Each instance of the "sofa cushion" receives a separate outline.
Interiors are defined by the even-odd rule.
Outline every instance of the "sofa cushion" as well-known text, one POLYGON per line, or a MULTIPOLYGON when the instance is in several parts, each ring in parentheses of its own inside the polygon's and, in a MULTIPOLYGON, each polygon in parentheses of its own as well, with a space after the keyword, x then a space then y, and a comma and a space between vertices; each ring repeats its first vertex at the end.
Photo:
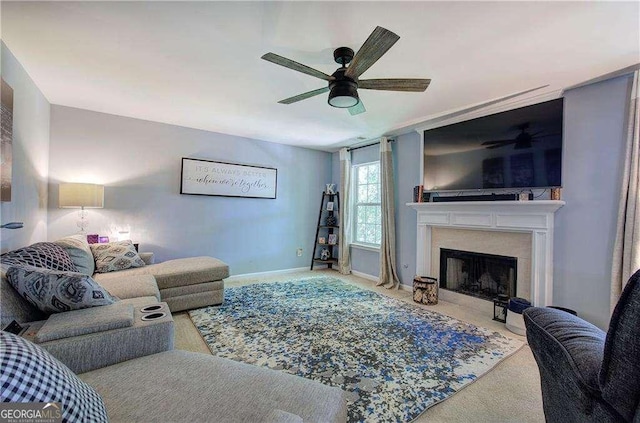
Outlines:
POLYGON ((5 264, 10 264, 25 265, 54 270, 70 272, 77 272, 78 270, 72 261, 68 253, 60 246, 54 243, 44 242, 40 242, 15 250, 0 255, 0 263, 5 264))
POLYGON ((49 317, 48 319, 36 334, 34 340, 39 343, 48 341, 117 329, 132 326, 134 322, 134 309, 133 305, 119 302, 114 304, 96 308, 77 310, 72 311, 62 314, 55 314, 49 317))
POLYGON ((43 349, 22 338, 6 332, 0 332, 0 383, 2 387, 0 398, 1 402, 61 402, 61 412, 63 421, 107 422, 107 415, 103 400, 93 388, 82 381, 65 366, 43 349))
POLYGON ((10 265, 6 272, 7 280, 26 300, 42 311, 48 314, 105 305, 114 303, 116 299, 89 276, 75 272, 65 272, 27 266, 10 265))
POLYGON ((69 255, 78 272, 91 276, 94 272, 95 268, 95 263, 93 255, 85 236, 80 234, 77 234, 60 239, 54 242, 57 245, 61 246, 69 255))
POLYGON ((95 260, 97 273, 104 273, 132 268, 136 268, 145 266, 145 264, 138 254, 131 240, 127 240, 101 244, 89 244, 95 260))
POLYGON ((111 293, 121 299, 125 299, 146 296, 154 296, 159 302, 161 297, 154 276, 150 275, 133 275, 123 272, 112 272, 103 274, 97 273, 94 276, 95 281, 97 282, 111 293))
POLYGON ((290 414, 300 416, 304 422, 343 422, 347 421, 345 393, 339 389, 293 375, 209 355, 178 350, 174 350, 124 362, 108 367, 81 374, 80 378, 94 387, 104 399, 111 423, 136 421, 191 422, 205 421, 228 422, 263 422, 273 417, 273 410, 281 410, 290 414))

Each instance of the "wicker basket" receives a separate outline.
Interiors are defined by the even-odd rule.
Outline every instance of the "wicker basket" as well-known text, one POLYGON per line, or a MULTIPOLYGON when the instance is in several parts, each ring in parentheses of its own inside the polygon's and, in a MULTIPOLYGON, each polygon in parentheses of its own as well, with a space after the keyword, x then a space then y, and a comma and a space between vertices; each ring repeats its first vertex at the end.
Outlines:
POLYGON ((413 282, 413 297, 414 301, 421 304, 432 305, 438 304, 438 288, 437 279, 431 277, 419 276, 415 276, 413 282))

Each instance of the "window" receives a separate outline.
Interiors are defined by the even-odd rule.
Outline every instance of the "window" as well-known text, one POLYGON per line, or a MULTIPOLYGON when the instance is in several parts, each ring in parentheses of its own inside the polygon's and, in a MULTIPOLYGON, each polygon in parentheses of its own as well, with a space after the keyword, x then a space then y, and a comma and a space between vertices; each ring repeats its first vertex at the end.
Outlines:
POLYGON ((380 183, 380 162, 372 162, 353 166, 354 211, 353 216, 354 221, 353 228, 354 232, 353 237, 355 243, 369 245, 378 247, 381 243, 381 206, 380 183))

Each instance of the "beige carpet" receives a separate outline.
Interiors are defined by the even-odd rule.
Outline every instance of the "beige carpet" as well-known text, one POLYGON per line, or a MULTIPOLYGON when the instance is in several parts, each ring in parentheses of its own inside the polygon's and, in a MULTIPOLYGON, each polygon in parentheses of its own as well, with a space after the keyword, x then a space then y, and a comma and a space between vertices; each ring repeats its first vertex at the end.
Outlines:
MULTIPOLYGON (((429 409, 414 421, 418 423, 435 422, 544 422, 538 370, 530 349, 526 346, 519 351, 499 364, 492 370, 458 393, 429 409)), ((226 287, 239 286, 259 282, 274 282, 327 272, 330 276, 342 279, 346 282, 415 304, 409 291, 388 290, 383 288, 376 287, 374 282, 354 276, 344 276, 333 270, 316 270, 259 277, 246 277, 232 278, 225 283, 226 287)), ((507 330, 504 325, 474 311, 453 304, 440 301, 438 305, 427 308, 470 323, 497 331, 507 336, 526 341, 526 339, 507 330)), ((173 314, 176 325, 176 348, 210 354, 208 347, 191 321, 187 312, 173 314)))

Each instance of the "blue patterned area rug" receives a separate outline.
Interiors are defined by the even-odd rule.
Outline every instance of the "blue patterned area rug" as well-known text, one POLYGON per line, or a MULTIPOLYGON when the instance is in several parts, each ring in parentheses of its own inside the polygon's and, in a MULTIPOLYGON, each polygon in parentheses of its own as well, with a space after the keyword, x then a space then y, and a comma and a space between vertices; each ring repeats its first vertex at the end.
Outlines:
POLYGON ((357 287, 331 277, 312 277, 285 282, 256 284, 226 289, 224 305, 190 311, 191 318, 214 355, 290 373, 343 389, 349 396, 349 422, 410 422, 428 408, 450 396, 488 371, 504 358, 517 351, 524 343, 429 310, 357 287))

